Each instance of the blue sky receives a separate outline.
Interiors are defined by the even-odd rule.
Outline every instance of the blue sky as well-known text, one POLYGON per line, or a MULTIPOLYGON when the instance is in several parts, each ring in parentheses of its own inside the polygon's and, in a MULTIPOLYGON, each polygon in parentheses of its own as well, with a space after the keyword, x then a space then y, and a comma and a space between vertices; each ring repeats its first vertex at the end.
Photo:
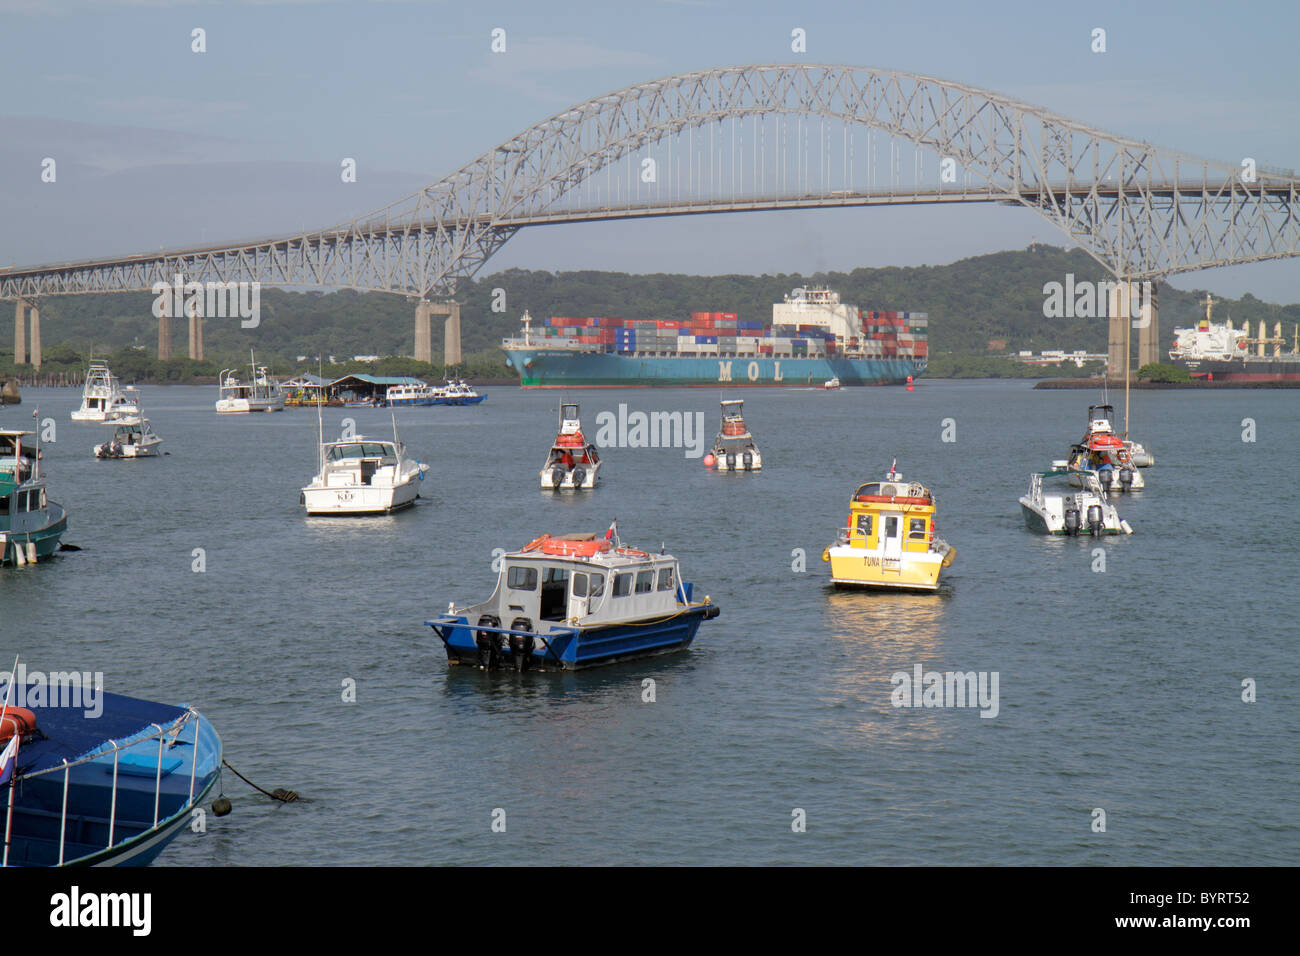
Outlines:
MULTIPOLYGON (((791 62, 790 29, 806 30, 809 62, 880 66, 944 77, 1034 103, 1084 123, 1209 158, 1300 169, 1300 4, 1278 3, 746 3, 712 0, 624 3, 239 2, 213 3, 150 0, 0 0, 0 262, 25 264, 290 232, 349 218, 426 185, 544 117, 590 97, 658 76, 737 63, 791 62), (342 185, 337 172, 341 156, 358 159, 358 183, 342 185), (39 183, 40 161, 58 159, 58 183, 39 183), (508 54, 489 52, 494 27, 507 30, 508 54), (1107 29, 1108 53, 1090 52, 1092 28, 1107 29), (207 53, 190 52, 190 31, 206 30, 207 53)), ((506 267, 702 272, 785 272, 945 262, 1040 240, 1065 245, 1067 239, 1026 209, 977 206, 794 212, 525 229, 488 263, 487 273, 506 267)), ((1248 290, 1273 301, 1300 302, 1300 261, 1282 261, 1183 275, 1174 284, 1233 296, 1248 290)))

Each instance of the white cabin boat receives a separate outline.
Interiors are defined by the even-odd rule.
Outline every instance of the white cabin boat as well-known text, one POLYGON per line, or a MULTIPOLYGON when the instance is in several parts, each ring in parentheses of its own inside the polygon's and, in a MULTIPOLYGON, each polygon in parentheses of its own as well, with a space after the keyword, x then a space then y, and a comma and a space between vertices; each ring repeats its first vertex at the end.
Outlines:
POLYGON ((393 407, 408 406, 426 406, 438 404, 441 396, 442 390, 423 382, 388 386, 386 394, 386 404, 393 407))
POLYGON ((833 377, 822 384, 824 385, 821 387, 825 390, 836 390, 842 388, 841 383, 838 377, 833 377))
POLYGON ((104 424, 114 427, 113 437, 102 443, 94 446, 93 451, 96 457, 102 459, 113 459, 154 457, 161 454, 162 439, 155 433, 149 420, 137 415, 116 418, 104 424))
POLYGON ((721 401, 722 416, 721 427, 710 452, 704 459, 705 467, 716 467, 718 471, 761 471, 762 459, 743 417, 743 400, 721 401))
POLYGON ((601 461, 594 445, 588 442, 582 431, 578 404, 561 404, 560 425, 546 462, 538 474, 542 490, 570 490, 594 488, 598 480, 601 461))
POLYGON ((1083 534, 1096 535, 1132 534, 1132 530, 1109 502, 1095 472, 1074 470, 1064 467, 1065 462, 1056 462, 1052 471, 1032 474, 1029 493, 1019 499, 1026 525, 1030 530, 1047 534, 1073 536, 1083 534))
POLYGON ((320 444, 318 472, 311 484, 302 489, 300 500, 308 515, 373 515, 390 513, 412 505, 429 466, 407 456, 405 444, 395 440, 379 440, 359 436, 320 444))
POLYGON ((256 365, 250 354, 250 378, 247 382, 239 379, 234 369, 222 369, 219 381, 219 398, 214 407, 219 414, 235 414, 282 411, 285 407, 286 393, 278 381, 268 376, 266 367, 256 365))
POLYGON ((71 420, 89 422, 103 422, 114 415, 130 415, 139 413, 139 391, 132 387, 123 388, 106 364, 101 362, 91 362, 83 390, 83 399, 81 407, 71 413, 71 420))

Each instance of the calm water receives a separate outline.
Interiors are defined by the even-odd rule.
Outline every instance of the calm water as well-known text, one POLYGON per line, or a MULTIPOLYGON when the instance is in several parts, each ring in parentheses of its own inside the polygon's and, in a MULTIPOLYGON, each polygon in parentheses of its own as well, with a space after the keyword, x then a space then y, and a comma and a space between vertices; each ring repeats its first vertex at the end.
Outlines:
MULTIPOLYGON (((159 460, 99 462, 90 455, 103 427, 70 422, 77 391, 31 389, 0 421, 25 427, 35 406, 57 422, 57 442, 45 450, 52 497, 70 510, 68 541, 85 549, 31 569, 0 571, 0 660, 20 651, 31 668, 103 671, 107 690, 199 706, 217 725, 231 763, 264 787, 294 787, 310 801, 276 807, 227 774, 234 814, 176 840, 162 864, 443 864, 448 863, 1295 864, 1300 846, 1296 662, 1300 536, 1294 468, 1300 437, 1299 395, 1284 391, 1137 393, 1133 433, 1158 455, 1145 492, 1117 502, 1137 534, 1104 540, 1108 570, 1094 573, 1091 540, 1043 539, 1026 531, 1017 504, 1029 477, 1081 436, 1092 392, 1033 392, 1027 383, 923 382, 916 390, 754 391, 742 395, 766 465, 761 475, 715 475, 677 449, 608 449, 602 488, 577 497, 539 493, 536 476, 553 433, 560 394, 495 388, 481 407, 399 410, 402 439, 433 468, 417 508, 387 519, 304 519, 296 502, 314 467, 315 414, 306 410, 251 417, 216 417, 214 388, 143 388, 146 411, 172 454, 159 460), (518 547, 544 531, 604 530, 616 515, 624 543, 675 552, 687 578, 723 608, 689 653, 569 676, 452 670, 424 619, 492 592, 492 549, 518 547), (821 558, 857 482, 880 477, 896 455, 905 478, 926 481, 939 497, 941 534, 960 551, 939 597, 833 593, 821 558), (971 709, 893 709, 889 675, 919 663, 927 670, 998 671, 1001 712, 992 720, 971 709), (1092 808, 1107 810, 1108 832, 1091 833, 1092 808), (642 678, 657 681, 657 703, 641 703, 642 678), (1245 677, 1258 681, 1258 703, 1240 701, 1245 677), (794 807, 807 811, 807 833, 790 831, 794 807), (507 810, 507 833, 489 831, 496 807, 507 810), (1257 442, 1240 440, 1245 417, 1256 420, 1257 442), (356 680, 357 703, 341 701, 344 679, 356 680), (955 419, 957 441, 941 442, 943 419, 955 419), (206 572, 192 572, 193 548, 206 550, 206 572), (807 572, 791 571, 798 548, 807 551, 807 572)), ((711 390, 602 390, 578 394, 590 433, 600 409, 701 410, 713 435, 720 397, 711 390)), ((387 411, 330 409, 327 436, 349 415, 363 432, 388 433, 387 411)))

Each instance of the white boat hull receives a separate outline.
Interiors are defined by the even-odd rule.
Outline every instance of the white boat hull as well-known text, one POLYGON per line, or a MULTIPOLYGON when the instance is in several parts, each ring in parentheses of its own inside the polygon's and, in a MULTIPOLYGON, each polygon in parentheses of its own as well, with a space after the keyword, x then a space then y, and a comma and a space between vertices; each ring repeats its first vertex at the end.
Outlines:
POLYGON ((241 399, 222 399, 215 403, 217 414, 241 414, 257 412, 272 412, 285 410, 285 400, 283 396, 275 399, 259 399, 255 400, 241 399))
POLYGON ((96 457, 103 459, 132 458, 157 457, 161 454, 160 449, 162 440, 153 443, 120 445, 115 452, 108 447, 110 443, 104 443, 94 446, 93 450, 96 457))
POLYGON ((721 472, 734 471, 738 472, 745 471, 761 471, 762 465, 761 455, 755 451, 750 453, 752 458, 747 468, 742 455, 735 455, 734 467, 728 467, 727 454, 719 454, 715 453, 716 469, 721 472))
POLYGON ((584 465, 568 470, 561 467, 546 467, 539 473, 541 490, 585 490, 594 489, 598 480, 598 475, 600 464, 593 466, 584 465), (557 471, 562 477, 557 485, 555 477, 557 471), (578 471, 582 472, 581 481, 577 480, 578 471))
POLYGON ((303 489, 303 502, 307 515, 353 515, 384 514, 403 509, 413 504, 418 495, 418 480, 389 487, 346 485, 323 487, 310 487, 303 489))

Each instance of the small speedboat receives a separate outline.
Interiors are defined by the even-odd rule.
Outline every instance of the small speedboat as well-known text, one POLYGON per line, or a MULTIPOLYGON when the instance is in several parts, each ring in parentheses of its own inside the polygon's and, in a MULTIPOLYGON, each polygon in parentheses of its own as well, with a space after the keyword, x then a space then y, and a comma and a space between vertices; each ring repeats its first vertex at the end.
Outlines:
POLYGON ((762 459, 743 417, 743 400, 721 401, 722 417, 720 430, 709 453, 704 456, 705 467, 715 467, 720 471, 761 471, 762 459))
POLYGON ((66 510, 47 498, 45 479, 40 466, 42 456, 37 442, 23 440, 28 436, 35 436, 34 432, 0 429, 0 566, 34 564, 54 553, 67 526, 66 510))
POLYGON ((450 605, 446 615, 426 622, 442 641, 450 664, 472 664, 487 670, 509 665, 517 670, 571 670, 685 650, 691 644, 701 623, 721 613, 708 597, 695 602, 692 583, 681 581, 678 559, 662 552, 655 554, 622 546, 614 524, 602 537, 595 534, 542 535, 522 548, 503 555, 495 591, 487 601, 466 606, 450 605))
POLYGON ((278 381, 268 375, 266 366, 257 366, 250 350, 250 376, 247 381, 241 380, 233 369, 223 369, 219 378, 219 398, 214 407, 219 414, 234 414, 284 411, 286 400, 286 393, 278 381))
POLYGON ((823 390, 835 390, 841 388, 841 383, 838 377, 833 377, 822 384, 823 390))
POLYGON ((1082 534, 1095 536, 1133 533, 1132 529, 1118 514, 1114 506, 1110 504, 1096 472, 1071 469, 1063 462, 1055 462, 1052 471, 1032 474, 1029 492, 1019 500, 1027 527, 1033 531, 1055 535, 1075 536, 1082 534))
POLYGON ((73 421, 103 422, 114 416, 139 414, 139 391, 133 387, 123 388, 105 363, 91 361, 83 389, 82 405, 70 414, 73 421))
POLYGON ((593 489, 598 481, 601 462, 595 446, 588 441, 582 432, 578 404, 561 404, 559 429, 545 463, 539 474, 542 490, 593 489))
POLYGON ((831 578, 834 585, 899 590, 937 591, 941 570, 953 564, 957 550, 937 537, 935 500, 929 489, 919 482, 906 482, 892 465, 885 480, 864 483, 857 488, 850 500, 850 512, 846 527, 840 529, 836 542, 823 551, 822 559, 831 564, 831 578))
POLYGON ((129 416, 112 419, 104 424, 115 426, 112 438, 92 448, 96 457, 102 459, 113 459, 154 457, 160 455, 162 440, 153 429, 149 420, 139 416, 129 416))
POLYGON ((404 444, 397 440, 395 428, 393 441, 358 436, 337 441, 320 443, 317 474, 311 483, 301 490, 300 503, 309 515, 366 515, 387 514, 412 505, 429 466, 409 457, 404 444))
POLYGON ((4 866, 148 865, 191 823, 192 814, 218 782, 222 759, 222 742, 209 721, 193 707, 169 705, 75 686, 55 695, 43 684, 19 683, 5 689, 7 704, 0 725, 0 749, 18 737, 13 762, 0 769, 0 780, 13 773, 0 789, 8 803, 4 866))

